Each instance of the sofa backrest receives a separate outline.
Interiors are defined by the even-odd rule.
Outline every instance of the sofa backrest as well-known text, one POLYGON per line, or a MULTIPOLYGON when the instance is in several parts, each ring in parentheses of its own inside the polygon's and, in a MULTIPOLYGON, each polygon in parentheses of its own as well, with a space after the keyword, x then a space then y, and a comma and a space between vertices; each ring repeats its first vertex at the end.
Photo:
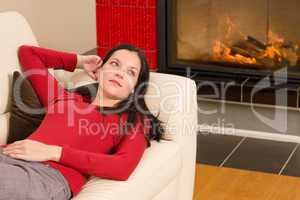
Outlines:
POLYGON ((10 102, 11 92, 12 72, 16 70, 21 71, 17 55, 17 49, 21 44, 38 45, 37 41, 26 19, 22 15, 15 11, 7 11, 0 13, 0 49, 0 66, 1 70, 0 77, 0 144, 6 143, 6 141, 8 130, 8 125, 10 102))
POLYGON ((12 77, 12 73, 15 69, 20 71, 19 63, 17 55, 17 51, 18 47, 22 44, 26 44, 37 45, 37 41, 28 23, 24 17, 17 12, 13 11, 9 11, 5 12, 1 12, 0 15, 0 48, 0 56, 1 54, 0 65, 1 70, 0 77, 0 89, 1 93, 0 98, 0 115, 9 111, 10 88, 12 77))

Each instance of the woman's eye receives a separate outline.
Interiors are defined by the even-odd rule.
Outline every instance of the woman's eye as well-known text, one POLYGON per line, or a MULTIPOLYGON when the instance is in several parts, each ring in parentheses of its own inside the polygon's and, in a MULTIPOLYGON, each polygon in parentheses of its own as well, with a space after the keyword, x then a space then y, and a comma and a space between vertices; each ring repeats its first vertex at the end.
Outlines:
POLYGON ((135 72, 132 70, 129 71, 130 75, 135 76, 135 72))
POLYGON ((118 63, 113 61, 110 63, 115 66, 118 66, 118 63))

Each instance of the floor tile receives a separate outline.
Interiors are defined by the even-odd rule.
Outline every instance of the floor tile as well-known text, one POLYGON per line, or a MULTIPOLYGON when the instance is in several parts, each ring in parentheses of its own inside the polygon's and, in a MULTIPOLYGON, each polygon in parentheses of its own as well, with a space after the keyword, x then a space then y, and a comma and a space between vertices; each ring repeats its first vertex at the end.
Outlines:
POLYGON ((224 135, 208 133, 202 133, 198 132, 197 141, 197 163, 207 164, 219 166, 235 147, 241 140, 243 138, 239 136, 224 135))
POLYGON ((300 177, 300 146, 298 146, 295 152, 287 164, 284 170, 283 169, 282 175, 295 176, 300 177))
POLYGON ((243 169, 253 170, 272 173, 279 173, 281 169, 285 163, 296 145, 295 143, 292 143, 276 141, 260 139, 250 138, 246 138, 236 151, 232 155, 227 161, 224 165, 224 167, 229 167, 243 169))

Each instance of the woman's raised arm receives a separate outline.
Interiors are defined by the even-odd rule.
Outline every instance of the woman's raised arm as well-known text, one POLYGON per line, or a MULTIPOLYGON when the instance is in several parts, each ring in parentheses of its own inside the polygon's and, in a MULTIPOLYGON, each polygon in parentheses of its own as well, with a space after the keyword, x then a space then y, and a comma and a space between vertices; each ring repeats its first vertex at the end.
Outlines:
POLYGON ((75 70, 77 63, 77 54, 73 53, 58 51, 50 49, 35 46, 23 45, 18 48, 18 57, 23 70, 25 74, 27 79, 31 82, 32 86, 37 94, 42 105, 46 107, 59 96, 63 97, 69 94, 64 88, 60 86, 56 79, 48 72, 48 68, 63 69, 71 72, 75 70))

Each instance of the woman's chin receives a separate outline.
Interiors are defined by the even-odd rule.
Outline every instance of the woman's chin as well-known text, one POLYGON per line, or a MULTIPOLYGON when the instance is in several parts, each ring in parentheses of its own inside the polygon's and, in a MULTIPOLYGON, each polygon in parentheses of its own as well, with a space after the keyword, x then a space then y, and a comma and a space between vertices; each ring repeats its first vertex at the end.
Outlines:
POLYGON ((128 97, 128 93, 127 95, 123 93, 125 92, 124 89, 120 88, 121 87, 117 88, 113 86, 111 87, 107 87, 105 88, 105 92, 109 97, 110 98, 116 100, 123 100, 127 98, 128 97))
POLYGON ((122 96, 120 96, 120 92, 116 92, 110 91, 108 92, 107 93, 108 97, 113 100, 122 100, 126 98, 122 96))

